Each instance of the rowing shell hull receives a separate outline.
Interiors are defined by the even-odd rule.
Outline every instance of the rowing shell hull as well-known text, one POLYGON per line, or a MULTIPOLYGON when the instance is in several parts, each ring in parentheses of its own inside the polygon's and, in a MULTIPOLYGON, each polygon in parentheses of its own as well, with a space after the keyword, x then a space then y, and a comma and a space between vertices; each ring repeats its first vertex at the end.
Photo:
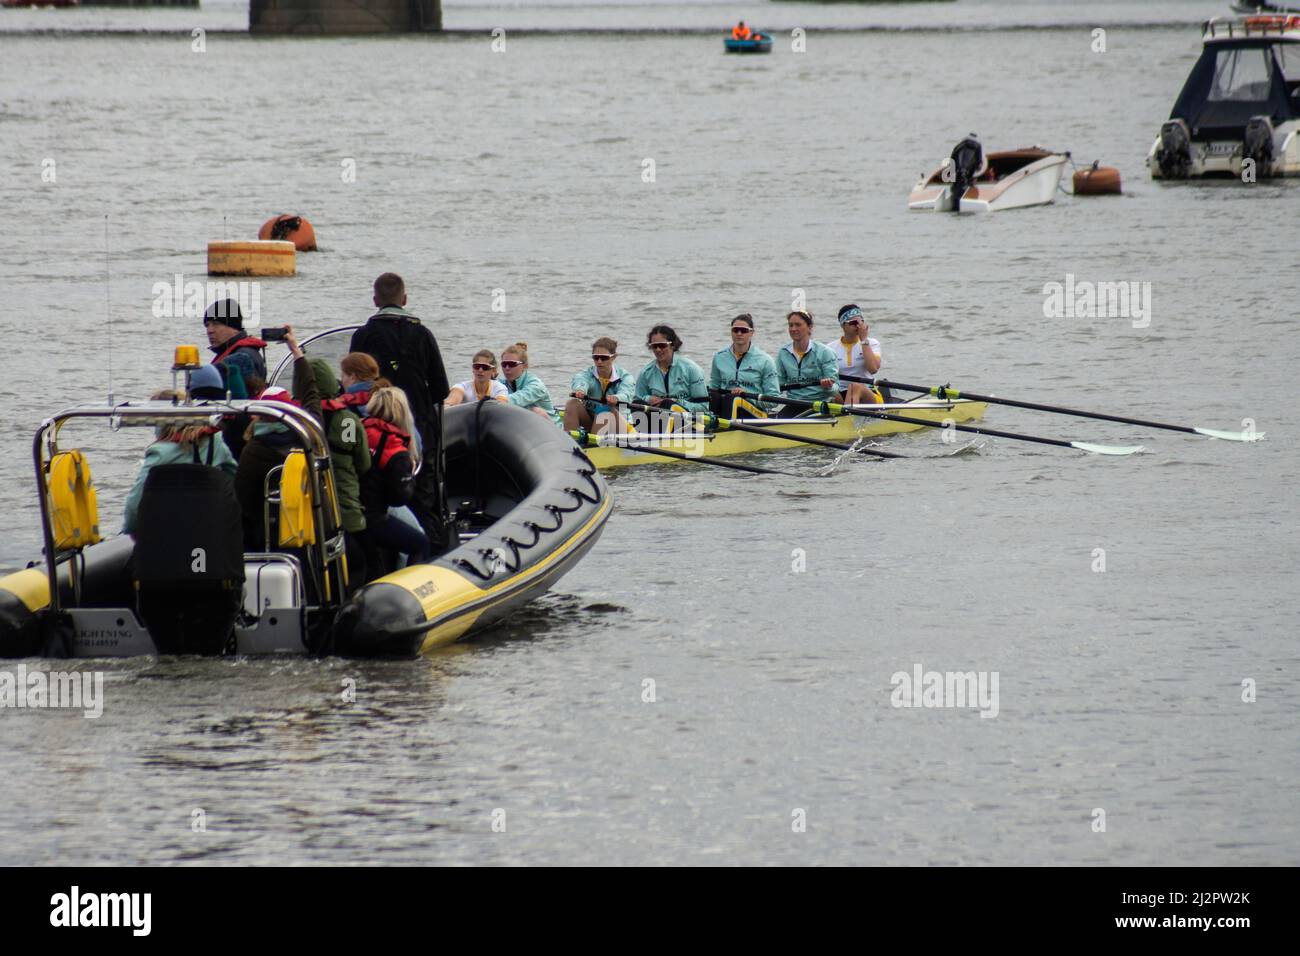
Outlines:
MULTIPOLYGON (((806 423, 770 426, 771 431, 761 434, 745 431, 720 431, 705 439, 664 440, 658 447, 694 457, 721 457, 794 447, 805 448, 820 447, 783 438, 782 434, 821 439, 849 444, 861 437, 873 438, 920 430, 925 426, 859 416, 845 416, 832 418, 809 418, 806 423)), ((875 407, 883 410, 940 424, 947 419, 960 423, 980 420, 987 410, 987 403, 960 400, 953 402, 922 401, 875 407)), ((673 464, 682 460, 629 448, 606 446, 586 449, 589 460, 602 470, 649 464, 673 464)))

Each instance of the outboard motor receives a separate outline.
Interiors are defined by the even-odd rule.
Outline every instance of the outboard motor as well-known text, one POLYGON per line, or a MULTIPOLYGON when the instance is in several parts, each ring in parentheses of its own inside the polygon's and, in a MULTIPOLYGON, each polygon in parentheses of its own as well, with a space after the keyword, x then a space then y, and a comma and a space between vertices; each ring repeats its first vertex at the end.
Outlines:
POLYGON ((1191 136, 1185 121, 1181 119, 1172 119, 1163 123, 1160 132, 1160 142, 1156 152, 1156 159, 1163 176, 1170 178, 1186 178, 1191 167, 1191 136))
POLYGON ((1250 119, 1246 126, 1243 141, 1243 159, 1253 159, 1255 164, 1256 177, 1265 177, 1270 175, 1274 159, 1274 128, 1269 116, 1259 115, 1250 119))
MULTIPOLYGON (((139 613, 160 654, 220 654, 228 648, 242 603, 244 565, 240 507, 231 476, 219 469, 199 464, 156 465, 148 474, 139 505, 133 570, 139 613)), ((221 441, 219 434, 208 440, 221 441)))
POLYGON ((981 143, 973 132, 954 147, 950 157, 950 166, 953 185, 949 189, 947 198, 951 201, 944 204, 946 211, 960 211, 960 200, 984 168, 984 158, 981 143))

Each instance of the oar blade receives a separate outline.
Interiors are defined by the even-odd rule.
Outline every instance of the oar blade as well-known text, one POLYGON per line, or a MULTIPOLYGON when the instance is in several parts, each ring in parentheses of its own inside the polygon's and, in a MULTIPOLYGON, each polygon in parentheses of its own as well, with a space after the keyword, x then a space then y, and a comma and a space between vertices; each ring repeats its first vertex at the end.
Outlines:
POLYGON ((1116 456, 1125 456, 1134 454, 1144 451, 1144 446, 1139 445, 1133 446, 1119 446, 1080 442, 1069 442, 1071 447, 1093 454, 1116 456))
POLYGON ((1231 431, 1196 427, 1192 429, 1198 434, 1214 439, 1245 442, 1256 441, 1264 437, 1265 432, 1245 431, 1231 431))

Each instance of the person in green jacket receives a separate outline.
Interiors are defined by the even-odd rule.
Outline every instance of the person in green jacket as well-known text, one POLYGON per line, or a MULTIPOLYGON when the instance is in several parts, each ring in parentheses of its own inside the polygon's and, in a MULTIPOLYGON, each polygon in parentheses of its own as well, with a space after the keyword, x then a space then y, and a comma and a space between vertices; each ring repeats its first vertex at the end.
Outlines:
POLYGON ((683 342, 671 326, 661 324, 653 327, 648 335, 647 344, 656 358, 638 374, 634 390, 634 400, 667 410, 674 404, 691 413, 703 413, 708 409, 708 394, 703 372, 695 362, 679 354, 683 342))
POLYGON ((292 396, 322 423, 328 441, 342 526, 345 532, 350 588, 354 589, 367 581, 364 551, 360 537, 366 526, 360 495, 360 479, 371 467, 372 459, 362 420, 352 406, 339 399, 342 388, 329 363, 323 359, 307 359, 289 325, 285 340, 294 358, 292 396))
POLYGON ((766 404, 761 406, 736 396, 743 391, 773 395, 781 392, 776 364, 770 356, 753 344, 755 327, 752 316, 747 312, 735 317, 730 323, 731 345, 717 352, 712 361, 709 383, 712 410, 717 415, 728 418, 763 417, 774 407, 766 404))
MULTIPOLYGON (((140 470, 126 500, 122 533, 133 534, 137 527, 140 502, 149 472, 156 466, 178 464, 203 464, 221 469, 234 478, 238 465, 218 430, 200 425, 183 425, 177 424, 157 426, 156 441, 148 447, 140 470)), ((151 395, 151 401, 174 400, 176 393, 165 391, 151 395)))
POLYGON ((618 356, 616 339, 602 336, 592 343, 592 365, 572 376, 570 389, 574 396, 565 403, 563 428, 568 431, 584 428, 598 434, 617 433, 622 429, 617 406, 634 399, 635 376, 614 361, 618 356))
MULTIPOLYGON (((777 354, 778 375, 782 390, 788 392, 790 397, 802 401, 837 400, 838 362, 834 351, 825 344, 812 340, 813 318, 809 311, 797 310, 787 314, 787 324, 790 340, 777 354), (799 383, 798 387, 790 388, 794 383, 799 383)), ((780 413, 783 417, 801 415, 807 410, 785 406, 780 413)))
POLYGON ((560 425, 560 417, 556 411, 549 391, 539 377, 529 371, 529 361, 526 343, 518 342, 502 350, 500 365, 502 372, 502 379, 508 391, 507 402, 518 407, 530 410, 556 425, 560 425))

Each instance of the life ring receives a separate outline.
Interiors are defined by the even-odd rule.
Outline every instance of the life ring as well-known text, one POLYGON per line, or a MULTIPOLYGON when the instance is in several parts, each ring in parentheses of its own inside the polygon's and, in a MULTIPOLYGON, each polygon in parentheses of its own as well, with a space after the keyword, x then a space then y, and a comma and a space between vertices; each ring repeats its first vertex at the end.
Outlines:
POLYGON ((293 242, 297 251, 317 251, 316 238, 313 227, 307 219, 299 215, 282 214, 269 220, 261 226, 257 237, 262 240, 284 240, 293 242))

